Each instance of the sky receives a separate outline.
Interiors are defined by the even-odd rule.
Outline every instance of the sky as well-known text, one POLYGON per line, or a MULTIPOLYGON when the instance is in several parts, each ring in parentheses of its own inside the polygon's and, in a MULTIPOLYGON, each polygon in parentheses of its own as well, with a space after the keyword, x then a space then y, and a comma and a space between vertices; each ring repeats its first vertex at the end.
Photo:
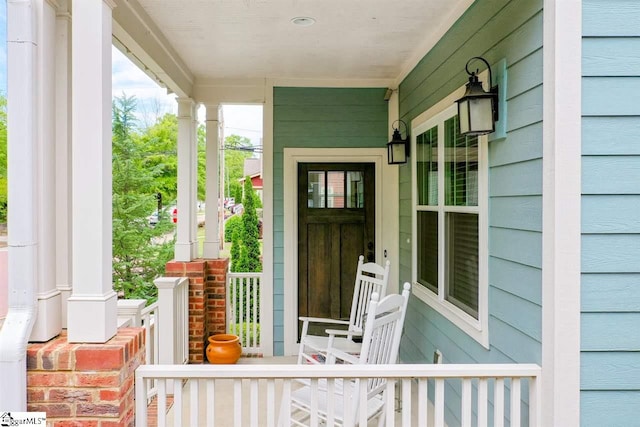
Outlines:
MULTIPOLYGON (((177 104, 175 100, 175 95, 167 95, 166 89, 160 87, 116 48, 112 46, 112 96, 119 96, 124 93, 128 96, 135 96, 137 100, 137 113, 140 126, 144 127, 152 125, 157 117, 161 116, 168 112, 177 113, 177 104)), ((254 105, 223 105, 224 136, 235 134, 249 138, 254 146, 262 145, 262 107, 254 105)), ((0 0, 0 93, 7 95, 7 29, 6 0, 0 0)), ((200 109, 199 114, 199 120, 204 121, 204 109, 200 109)))

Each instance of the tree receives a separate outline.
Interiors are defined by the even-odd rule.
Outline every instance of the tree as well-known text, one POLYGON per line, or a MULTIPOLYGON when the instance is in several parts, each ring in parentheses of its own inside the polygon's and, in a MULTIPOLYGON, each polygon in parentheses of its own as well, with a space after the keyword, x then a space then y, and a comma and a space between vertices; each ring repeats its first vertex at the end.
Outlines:
POLYGON ((258 272, 262 270, 259 236, 259 223, 255 205, 255 194, 250 178, 247 176, 245 180, 243 206, 244 204, 244 211, 242 215, 243 226, 242 233, 242 241, 240 261, 240 271, 249 272, 258 272))
POLYGON ((244 163, 245 159, 252 157, 251 147, 251 143, 248 138, 236 135, 231 135, 225 138, 224 150, 225 172, 224 183, 225 197, 234 197, 237 203, 242 199, 242 186, 239 181, 243 177, 244 171, 244 163))
POLYGON ((157 297, 157 291, 152 281, 164 271, 165 264, 173 255, 172 241, 166 241, 166 237, 173 227, 169 219, 161 220, 153 228, 149 225, 147 217, 155 208, 154 172, 144 165, 145 158, 142 144, 136 132, 134 111, 136 107, 135 97, 128 97, 124 94, 114 100, 112 106, 113 120, 112 124, 113 132, 113 200, 113 287, 123 298, 144 298, 151 302, 157 297))
POLYGON ((139 141, 140 148, 145 154, 141 160, 142 167, 148 170, 153 177, 152 193, 161 193, 165 203, 170 203, 176 199, 177 195, 177 142, 178 126, 177 117, 173 114, 165 114, 156 124, 147 129, 145 133, 140 136, 139 141))

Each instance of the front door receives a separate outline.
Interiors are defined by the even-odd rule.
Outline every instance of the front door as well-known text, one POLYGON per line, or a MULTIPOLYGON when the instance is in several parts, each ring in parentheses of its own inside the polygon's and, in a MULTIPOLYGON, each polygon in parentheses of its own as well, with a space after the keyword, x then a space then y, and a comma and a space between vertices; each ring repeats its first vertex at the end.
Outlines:
POLYGON ((298 315, 303 316, 338 318, 349 318, 358 257, 361 253, 367 261, 375 261, 375 163, 298 163, 298 315))

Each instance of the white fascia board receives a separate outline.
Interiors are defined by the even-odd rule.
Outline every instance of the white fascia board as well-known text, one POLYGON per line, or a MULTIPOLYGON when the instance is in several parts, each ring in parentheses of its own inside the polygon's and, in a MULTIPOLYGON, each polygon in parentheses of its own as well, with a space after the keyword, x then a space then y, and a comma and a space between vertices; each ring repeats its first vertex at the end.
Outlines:
POLYGON ((116 6, 113 10, 113 44, 135 63, 154 80, 159 79, 161 85, 165 86, 180 97, 188 97, 192 96, 194 77, 189 69, 156 25, 149 17, 136 0, 116 0, 116 6))

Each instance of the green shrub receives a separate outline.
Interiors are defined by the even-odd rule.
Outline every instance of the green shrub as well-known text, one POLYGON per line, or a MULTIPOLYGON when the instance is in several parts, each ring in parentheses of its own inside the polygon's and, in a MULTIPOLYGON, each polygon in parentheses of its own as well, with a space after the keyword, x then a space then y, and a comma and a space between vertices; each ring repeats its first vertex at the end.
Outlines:
MULTIPOLYGON (((240 341, 243 346, 248 346, 252 344, 254 323, 237 323, 239 324, 232 325, 230 333, 236 335, 240 338, 240 341)), ((260 325, 256 324, 257 341, 256 345, 260 343, 260 325)))
POLYGON ((225 242, 231 242, 234 231, 238 228, 242 228, 242 218, 238 215, 234 215, 225 222, 225 242))

